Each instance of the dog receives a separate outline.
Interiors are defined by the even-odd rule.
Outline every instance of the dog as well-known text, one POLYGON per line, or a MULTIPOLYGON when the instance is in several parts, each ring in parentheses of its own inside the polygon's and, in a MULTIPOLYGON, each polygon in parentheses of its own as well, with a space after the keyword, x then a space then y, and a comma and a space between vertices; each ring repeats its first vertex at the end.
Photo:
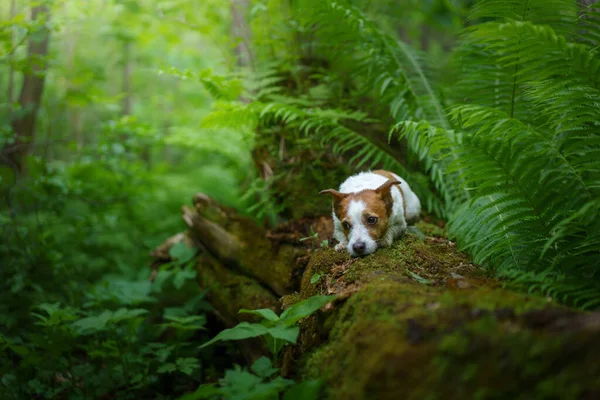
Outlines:
POLYGON ((339 191, 332 189, 322 190, 320 194, 330 194, 333 199, 333 204, 334 238, 339 242, 335 247, 336 252, 346 249, 352 257, 363 256, 375 252, 378 247, 390 247, 394 240, 401 237, 408 230, 408 225, 417 222, 421 211, 421 205, 419 199, 404 180, 394 173, 382 170, 376 170, 359 173, 348 178, 340 185, 339 191))

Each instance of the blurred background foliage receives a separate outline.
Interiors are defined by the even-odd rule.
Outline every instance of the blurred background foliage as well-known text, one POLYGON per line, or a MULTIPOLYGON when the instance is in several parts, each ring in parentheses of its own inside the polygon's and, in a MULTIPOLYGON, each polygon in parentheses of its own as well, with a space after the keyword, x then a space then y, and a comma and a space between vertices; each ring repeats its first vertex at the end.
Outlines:
POLYGON ((406 176, 421 197, 429 215, 448 219, 452 236, 486 268, 521 285, 583 308, 598 308, 598 161, 598 10, 587 1, 359 0, 345 1, 313 0, 6 0, 0 6, 0 160, 0 351, 1 398, 148 398, 173 398, 217 379, 242 357, 228 344, 200 350, 196 347, 221 329, 195 284, 189 251, 174 248, 176 261, 163 266, 151 283, 148 253, 168 236, 184 229, 179 208, 199 190, 269 226, 293 218, 329 212, 329 202, 316 197, 318 190, 337 185, 347 174, 369 167, 385 167, 406 176), (549 208, 543 203, 556 194, 558 200, 549 208), (535 173, 521 176, 510 165, 535 173))

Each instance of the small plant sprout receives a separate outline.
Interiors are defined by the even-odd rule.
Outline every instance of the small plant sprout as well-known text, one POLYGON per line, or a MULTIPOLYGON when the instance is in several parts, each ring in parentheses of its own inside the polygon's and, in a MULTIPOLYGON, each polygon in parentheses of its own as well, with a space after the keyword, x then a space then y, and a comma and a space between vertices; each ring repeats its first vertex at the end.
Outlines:
POLYGON ((320 279, 322 274, 316 273, 311 277, 310 283, 313 284, 317 283, 320 279))
POLYGON ((263 337, 269 349, 275 358, 284 345, 288 343, 295 344, 299 333, 298 321, 309 316, 326 304, 334 300, 336 296, 331 296, 319 295, 304 300, 294 305, 282 312, 280 316, 270 309, 247 310, 243 309, 238 312, 256 315, 262 318, 261 323, 255 323, 241 322, 237 326, 222 331, 211 340, 199 347, 203 348, 219 341, 239 340, 257 337, 263 337))
MULTIPOLYGON (((311 250, 314 250, 314 244, 317 239, 318 241, 318 232, 315 232, 312 225, 310 227, 310 235, 306 237, 300 238, 299 241, 302 242, 307 240, 311 240, 311 250)), ((323 245, 321 242, 321 247, 323 247, 323 245)))

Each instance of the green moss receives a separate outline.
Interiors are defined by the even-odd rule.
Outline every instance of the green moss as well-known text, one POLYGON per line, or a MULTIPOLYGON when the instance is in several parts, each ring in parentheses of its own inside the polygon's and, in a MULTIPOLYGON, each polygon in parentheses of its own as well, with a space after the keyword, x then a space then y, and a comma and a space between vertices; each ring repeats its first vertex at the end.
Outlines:
POLYGON ((485 279, 485 272, 471 263, 465 255, 457 252, 454 246, 446 241, 437 241, 429 238, 421 239, 411 235, 407 235, 402 239, 396 242, 389 248, 383 248, 368 256, 361 258, 350 258, 346 252, 337 252, 331 248, 315 251, 303 276, 301 297, 306 298, 316 294, 324 294, 327 285, 336 286, 341 290, 349 285, 357 283, 362 284, 373 279, 397 279, 401 276, 405 276, 409 280, 420 282, 426 282, 433 286, 441 286, 446 284, 449 279, 459 276, 464 278, 479 279, 485 279), (323 276, 318 285, 310 284, 310 279, 316 272, 323 276))
POLYGON ((290 277, 293 271, 293 265, 289 262, 304 251, 289 245, 284 245, 274 248, 272 244, 266 237, 266 232, 252 221, 244 218, 239 218, 228 228, 234 238, 239 240, 240 245, 243 249, 240 253, 232 256, 236 263, 246 273, 259 279, 263 284, 267 285, 277 294, 282 295, 289 292, 292 281, 290 277))
POLYGON ((333 399, 391 399, 504 398, 575 398, 600 390, 600 364, 595 361, 600 354, 600 342, 589 332, 545 332, 529 322, 532 311, 543 314, 552 310, 560 310, 543 298, 504 290, 445 240, 421 239, 408 236, 392 246, 360 259, 353 259, 329 249, 316 251, 303 278, 301 298, 324 293, 338 293, 343 299, 334 312, 303 322, 300 345, 305 356, 300 365, 301 375, 305 378, 326 377, 327 397, 333 399), (318 283, 310 284, 310 277, 317 272, 323 275, 318 283), (565 355, 565 347, 573 357, 565 355))
POLYGON ((517 292, 513 292, 487 286, 483 286, 478 288, 472 288, 471 290, 449 291, 442 293, 439 299, 440 303, 461 306, 475 306, 481 310, 496 310, 502 308, 511 310, 517 315, 526 311, 543 308, 552 303, 546 298, 517 292))
POLYGON ((300 297, 299 293, 293 293, 295 294, 291 294, 283 296, 280 300, 282 306, 282 310, 284 310, 292 306, 298 302, 300 301, 300 297))
POLYGON ((444 227, 442 227, 436 223, 428 222, 423 219, 418 221, 416 225, 420 232, 427 236, 434 237, 446 237, 447 235, 444 227))
POLYGON ((238 311, 243 308, 249 309, 264 308, 269 308, 279 313, 279 304, 275 296, 253 279, 240 274, 235 273, 227 269, 207 255, 203 255, 198 258, 196 265, 197 277, 200 287, 208 288, 208 297, 210 301, 218 310, 221 317, 225 318, 227 323, 234 325, 240 319, 251 319, 246 315, 238 315, 238 311))

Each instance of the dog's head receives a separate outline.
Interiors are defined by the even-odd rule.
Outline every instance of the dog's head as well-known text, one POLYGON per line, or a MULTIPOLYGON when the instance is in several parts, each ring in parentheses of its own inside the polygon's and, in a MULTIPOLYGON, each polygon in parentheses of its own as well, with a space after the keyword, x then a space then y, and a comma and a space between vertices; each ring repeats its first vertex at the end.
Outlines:
POLYGON ((375 190, 364 190, 354 193, 341 193, 333 189, 322 190, 321 194, 330 194, 333 199, 334 221, 337 230, 341 230, 348 240, 347 249, 351 256, 360 256, 372 253, 378 248, 380 242, 384 237, 388 230, 389 219, 392 213, 393 201, 391 190, 393 186, 402 182, 389 180, 375 190))

